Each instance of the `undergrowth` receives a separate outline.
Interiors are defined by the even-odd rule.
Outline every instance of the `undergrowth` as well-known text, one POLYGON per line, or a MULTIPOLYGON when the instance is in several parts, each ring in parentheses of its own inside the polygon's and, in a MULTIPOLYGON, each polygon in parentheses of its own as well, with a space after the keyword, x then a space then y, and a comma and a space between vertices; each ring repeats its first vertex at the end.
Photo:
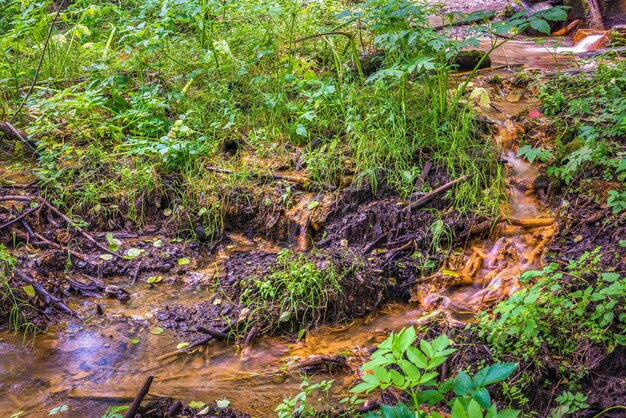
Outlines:
POLYGON ((560 74, 543 85, 539 96, 545 114, 554 118, 559 133, 552 144, 548 147, 531 144, 520 149, 520 155, 524 155, 530 161, 538 159, 547 164, 547 174, 575 190, 585 193, 589 191, 588 179, 594 177, 613 183, 613 191, 601 197, 616 214, 626 210, 626 198, 623 184, 626 179, 626 102, 623 97, 626 91, 626 62, 600 62, 597 70, 591 73, 583 72, 579 74, 560 74))
MULTIPOLYGON (((488 344, 495 359, 511 359, 530 365, 515 383, 518 389, 526 390, 528 385, 534 384, 541 373, 547 369, 552 370, 556 376, 552 384, 564 384, 568 389, 575 390, 580 388, 580 382, 591 370, 596 360, 591 354, 589 349, 592 345, 601 348, 607 355, 619 345, 626 345, 626 278, 621 273, 610 271, 598 272, 598 265, 601 255, 599 248, 591 252, 587 252, 576 260, 570 260, 567 266, 551 263, 540 271, 530 271, 523 274, 520 280, 525 287, 495 307, 493 313, 485 312, 479 315, 478 336, 488 344)), ((523 403, 528 400, 518 393, 517 400, 523 403)))
POLYGON ((36 327, 28 318, 25 312, 30 306, 27 299, 27 293, 34 293, 34 289, 30 286, 27 292, 23 289, 16 288, 12 280, 16 263, 16 259, 11 255, 4 245, 0 244, 0 325, 7 324, 10 330, 24 332, 24 335, 36 331, 36 327))
POLYGON ((347 4, 338 0, 319 2, 292 0, 264 3, 242 0, 228 2, 190 1, 72 2, 63 9, 50 37, 37 83, 20 115, 13 115, 29 86, 53 15, 50 1, 27 0, 8 4, 1 25, 0 45, 7 58, 0 65, 0 96, 3 100, 2 117, 23 128, 38 147, 37 175, 51 199, 78 218, 116 225, 144 226, 147 216, 169 209, 177 215, 170 219, 181 232, 191 236, 196 226, 202 226, 209 238, 217 238, 224 228, 224 216, 236 201, 253 207, 262 187, 288 187, 286 183, 260 184, 254 174, 294 168, 298 160, 307 176, 306 188, 345 186, 352 183, 369 185, 373 191, 383 187, 408 198, 425 162, 432 161, 452 178, 473 174, 451 197, 456 210, 497 214, 503 188, 496 150, 476 132, 472 111, 449 100, 448 89, 449 58, 472 42, 457 42, 428 28, 429 6, 401 0, 347 4), (366 75, 360 61, 373 51, 385 52, 381 67, 366 75), (230 175, 209 168, 232 170, 230 175))
POLYGON ((306 254, 295 254, 283 249, 278 255, 276 263, 267 273, 259 277, 249 277, 242 281, 243 292, 239 300, 245 307, 248 316, 255 319, 255 324, 247 324, 245 331, 254 326, 267 328, 262 332, 275 332, 279 330, 287 330, 293 332, 300 332, 304 329, 318 325, 327 320, 336 320, 330 309, 341 304, 342 296, 342 288, 340 282, 347 272, 341 272, 328 257, 318 260, 306 254))

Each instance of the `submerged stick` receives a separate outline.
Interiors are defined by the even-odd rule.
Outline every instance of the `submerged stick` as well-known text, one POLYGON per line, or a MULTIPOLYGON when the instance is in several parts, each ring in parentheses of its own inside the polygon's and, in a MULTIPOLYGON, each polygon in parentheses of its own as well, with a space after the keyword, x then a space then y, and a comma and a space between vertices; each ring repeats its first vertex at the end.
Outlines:
POLYGON ((144 384, 139 391, 135 397, 132 403, 123 418, 134 418, 136 412, 144 398, 148 393, 153 380, 153 376, 148 376, 144 384))

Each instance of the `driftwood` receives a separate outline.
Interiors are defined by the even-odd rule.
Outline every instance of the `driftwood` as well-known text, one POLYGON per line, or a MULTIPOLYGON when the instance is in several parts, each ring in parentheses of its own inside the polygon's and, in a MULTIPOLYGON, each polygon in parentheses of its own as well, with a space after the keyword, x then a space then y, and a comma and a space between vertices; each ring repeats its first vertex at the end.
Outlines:
POLYGON ((243 346, 244 347, 246 348, 250 346, 258 334, 259 332, 258 328, 255 326, 253 326, 248 333, 244 341, 243 346))
POLYGON ((9 122, 4 122, 0 121, 0 132, 4 134, 9 140, 18 141, 24 144, 32 151, 36 154, 36 149, 34 144, 29 141, 28 136, 25 132, 15 127, 9 122))
POLYGON ((414 209, 418 209, 423 207, 436 197, 441 194, 448 190, 457 184, 465 181, 471 178, 473 175, 466 175, 454 180, 449 182, 439 187, 427 194, 423 196, 416 201, 407 206, 405 209, 408 213, 414 209))
POLYGON ((188 346, 162 355, 157 358, 157 361, 163 361, 176 356, 180 354, 186 353, 196 348, 204 345, 216 339, 226 339, 231 328, 231 326, 227 326, 223 331, 208 329, 204 327, 198 327, 197 330, 202 333, 207 334, 204 338, 198 340, 192 343, 188 346))
POLYGON ((417 180, 414 186, 414 190, 419 190, 426 179, 433 165, 431 162, 427 162, 424 166, 420 176, 417 180))
POLYGON ((134 418, 136 412, 144 398, 148 393, 153 380, 153 376, 149 376, 135 397, 132 403, 126 412, 123 418, 134 418))
POLYGON ((17 269, 16 273, 20 279, 32 286, 35 292, 43 302, 47 305, 52 306, 61 312, 71 315, 76 315, 61 299, 56 297, 52 295, 40 284, 22 272, 17 269))

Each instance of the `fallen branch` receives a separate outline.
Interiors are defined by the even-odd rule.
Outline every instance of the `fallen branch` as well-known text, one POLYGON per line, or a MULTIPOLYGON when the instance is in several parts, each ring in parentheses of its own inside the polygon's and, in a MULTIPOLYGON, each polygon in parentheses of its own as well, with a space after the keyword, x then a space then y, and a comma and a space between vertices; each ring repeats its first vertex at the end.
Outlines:
POLYGON ((69 248, 49 240, 40 234, 35 232, 35 237, 40 240, 41 244, 44 244, 62 251, 65 251, 69 253, 82 261, 92 264, 94 264, 86 258, 81 254, 69 248))
POLYGON ((148 376, 145 382, 135 397, 132 403, 126 412, 123 418, 134 418, 137 411, 140 405, 144 398, 148 393, 153 380, 153 376, 148 376))
POLYGON ((425 164, 420 176, 417 180, 414 186, 414 190, 419 190, 426 179, 433 165, 430 161, 425 164))
POLYGON ((231 328, 232 327, 228 326, 223 331, 211 330, 207 329, 203 327, 198 327, 197 330, 206 334, 208 334, 203 338, 194 342, 188 346, 162 355, 157 358, 157 361, 163 361, 165 360, 183 353, 186 353, 196 348, 204 345, 216 339, 226 339, 231 328))
POLYGON ((28 216, 33 213, 37 211, 41 208, 41 206, 37 206, 37 207, 24 212, 15 218, 1 225, 0 226, 0 230, 1 230, 15 223, 20 221, 28 216))
POLYGON ((473 175, 466 175, 454 180, 449 182, 437 188, 406 207, 405 210, 409 212, 414 209, 418 209, 423 207, 436 197, 441 194, 453 187, 457 184, 465 181, 471 178, 473 175))
POLYGON ((46 205, 49 209, 60 217, 79 232, 89 241, 101 250, 118 258, 123 260, 122 256, 112 251, 98 243, 95 239, 79 226, 45 199, 39 196, 38 199, 42 204, 46 205))
POLYGON ((20 278, 22 280, 32 286, 35 292, 46 305, 53 306, 58 310, 64 313, 74 316, 75 314, 62 300, 52 295, 40 284, 33 279, 26 275, 17 269, 16 273, 20 278))
POLYGON ((14 141, 16 140, 26 145, 35 153, 37 153, 35 146, 28 140, 28 135, 23 131, 14 127, 10 122, 0 122, 0 132, 4 133, 7 138, 14 141))

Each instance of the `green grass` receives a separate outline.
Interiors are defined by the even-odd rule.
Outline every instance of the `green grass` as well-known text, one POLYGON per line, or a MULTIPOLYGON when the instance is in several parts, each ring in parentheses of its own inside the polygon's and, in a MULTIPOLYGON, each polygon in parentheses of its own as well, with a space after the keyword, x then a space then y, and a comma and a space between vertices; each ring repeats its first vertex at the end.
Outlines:
POLYGON ((330 258, 323 258, 324 267, 320 268, 314 256, 303 254, 297 255, 284 250, 278 254, 277 262, 267 274, 261 277, 249 277, 242 282, 243 292, 240 297, 241 303, 253 313, 249 316, 254 318, 258 315, 262 317, 267 317, 265 323, 257 325, 268 327, 270 332, 291 327, 290 331, 297 331, 305 327, 313 327, 333 318, 327 317, 328 306, 340 304, 342 296, 342 289, 340 282, 344 274, 339 271, 330 258))
MULTIPOLYGON (((228 176, 207 172, 207 165, 245 173, 293 166, 299 154, 313 185, 369 184, 374 191, 385 187, 407 198, 425 163, 430 160, 447 171, 450 178, 476 174, 450 195, 456 210, 497 214, 503 188, 496 149, 477 133, 471 110, 450 103, 446 55, 464 46, 425 28, 429 9, 415 8, 402 25, 388 24, 383 4, 374 0, 358 6, 336 0, 321 2, 284 1, 265 3, 243 0, 227 2, 191 1, 177 2, 125 2, 122 7, 108 1, 72 2, 61 14, 47 49, 38 84, 15 122, 38 142, 40 154, 37 173, 52 198, 69 212, 87 219, 127 219, 141 227, 152 212, 176 208, 180 216, 172 218, 183 233, 190 234, 195 224, 202 224, 212 237, 220 234, 228 208, 233 202, 252 201, 259 194, 249 176, 228 176), (382 70, 365 81, 357 57, 376 48, 385 50, 386 56, 382 70), (380 34, 408 31, 418 44, 380 42, 380 34), (336 15, 345 9, 362 13, 365 26, 336 15), (235 157, 223 154, 224 144, 237 144, 239 152, 235 157), (310 36, 339 30, 350 35, 310 36)), ((0 95, 6 102, 4 113, 12 115, 32 77, 51 18, 46 0, 38 7, 31 1, 11 3, 6 14, 16 18, 0 20, 0 44, 8 57, 0 66, 0 95)), ((394 7, 403 11, 409 3, 397 0, 394 7)))
POLYGON ((27 300, 27 296, 24 290, 16 288, 12 281, 13 273, 16 264, 16 260, 9 252, 5 246, 0 244, 0 325, 6 325, 11 329, 15 331, 22 331, 24 334, 37 332, 37 328, 29 319, 25 311, 30 306, 27 300))

